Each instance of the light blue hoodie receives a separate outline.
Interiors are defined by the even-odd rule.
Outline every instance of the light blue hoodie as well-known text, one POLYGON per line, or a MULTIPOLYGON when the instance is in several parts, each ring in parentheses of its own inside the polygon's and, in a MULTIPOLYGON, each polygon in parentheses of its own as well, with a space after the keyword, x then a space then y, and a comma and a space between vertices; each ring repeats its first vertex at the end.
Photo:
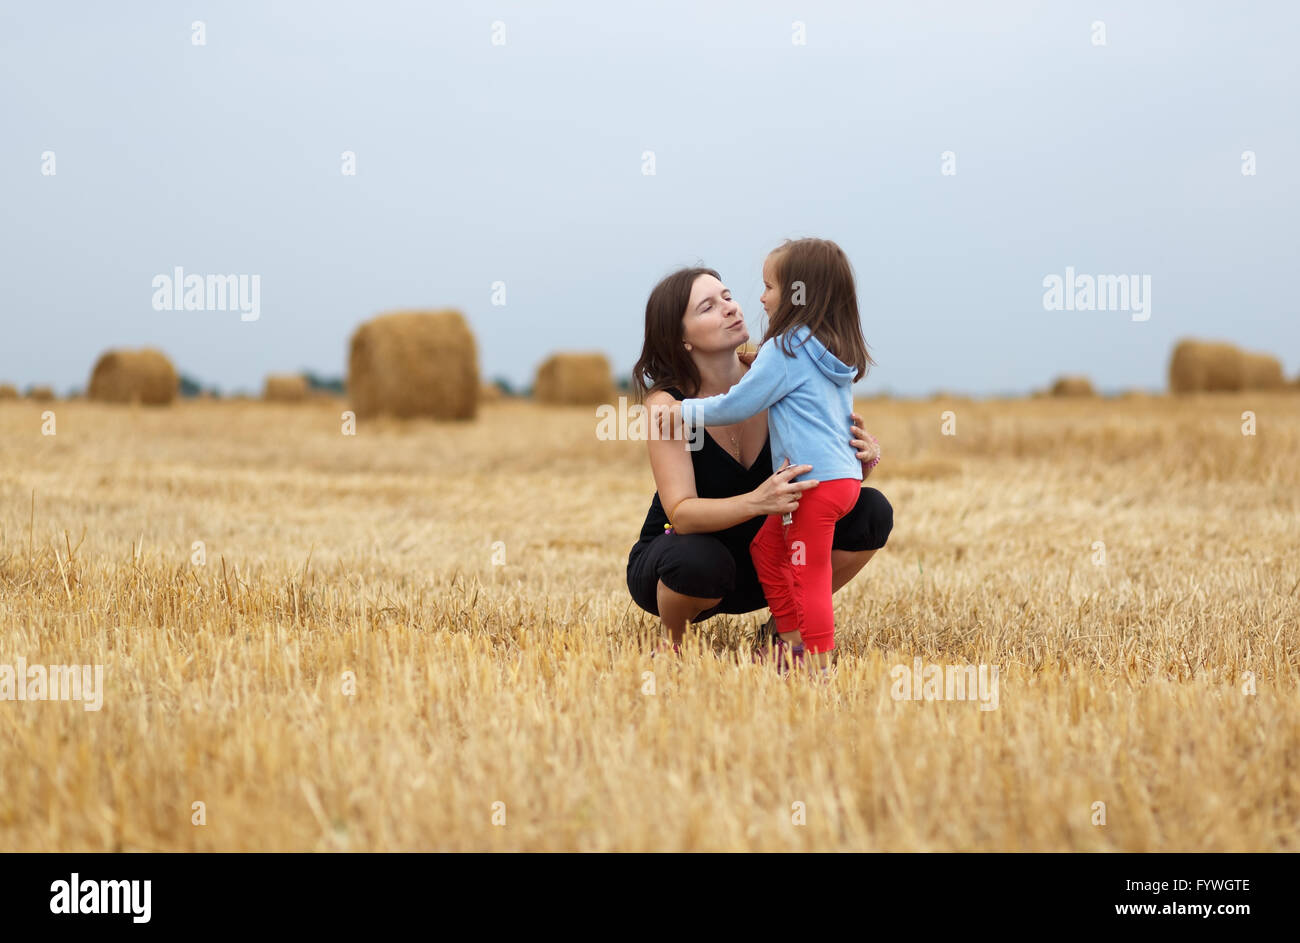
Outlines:
POLYGON ((793 479, 826 481, 848 478, 862 480, 862 466, 850 441, 853 369, 839 360, 802 324, 791 332, 791 358, 778 347, 779 338, 772 338, 761 346, 747 374, 725 394, 682 400, 682 417, 688 428, 704 425, 729 425, 766 410, 774 472, 787 457, 792 465, 811 464, 812 470, 793 479))

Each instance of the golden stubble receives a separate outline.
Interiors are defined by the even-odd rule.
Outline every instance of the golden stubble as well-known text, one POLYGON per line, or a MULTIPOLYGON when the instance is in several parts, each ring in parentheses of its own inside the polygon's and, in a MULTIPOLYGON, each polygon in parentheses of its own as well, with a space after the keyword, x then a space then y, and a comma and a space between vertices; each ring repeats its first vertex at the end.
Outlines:
POLYGON ((869 481, 893 502, 896 525, 887 547, 836 597, 838 665, 827 687, 747 663, 752 636, 767 611, 710 619, 694 635, 698 648, 675 664, 648 656, 659 624, 629 600, 624 569, 654 488, 642 442, 598 440, 595 410, 510 400, 484 405, 473 423, 373 420, 342 436, 342 399, 289 404, 188 400, 162 410, 81 402, 0 402, 0 663, 104 665, 103 709, 95 713, 74 702, 0 701, 0 850, 956 850, 1221 851, 1300 849, 1300 692, 1300 514, 1300 395, 1261 393, 1087 400, 860 400, 857 407, 885 454, 869 481), (923 664, 999 666, 998 709, 967 701, 894 700, 891 670, 923 664), (56 411, 57 435, 41 436, 41 410, 56 411), (1242 436, 1243 411, 1256 413, 1257 435, 1242 436))

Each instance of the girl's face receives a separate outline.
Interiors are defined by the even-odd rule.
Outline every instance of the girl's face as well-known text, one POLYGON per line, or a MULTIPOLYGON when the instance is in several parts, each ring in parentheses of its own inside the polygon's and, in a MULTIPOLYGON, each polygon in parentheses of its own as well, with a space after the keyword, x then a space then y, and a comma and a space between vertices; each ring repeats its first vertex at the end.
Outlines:
POLYGON ((774 257, 770 255, 764 260, 762 275, 764 286, 764 291, 761 296, 760 300, 765 312, 770 319, 776 310, 780 300, 780 292, 777 283, 777 276, 775 272, 774 257))
POLYGON ((750 339, 739 304, 735 302, 729 289, 711 275, 700 275, 693 284, 686 312, 683 318, 683 337, 685 342, 691 344, 693 350, 706 353, 735 349, 750 339))

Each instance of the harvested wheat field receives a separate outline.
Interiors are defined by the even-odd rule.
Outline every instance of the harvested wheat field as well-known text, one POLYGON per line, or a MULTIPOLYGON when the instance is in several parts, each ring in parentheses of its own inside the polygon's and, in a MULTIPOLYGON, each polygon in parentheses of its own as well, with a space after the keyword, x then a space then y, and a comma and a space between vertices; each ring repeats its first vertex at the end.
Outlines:
POLYGON ((623 571, 654 489, 643 443, 599 441, 594 409, 512 400, 484 406, 474 422, 358 420, 355 436, 343 435, 339 403, 180 402, 164 411, 80 401, 59 406, 56 436, 41 436, 41 405, 0 403, 0 663, 104 665, 101 710, 73 702, 11 701, 0 705, 0 850, 987 850, 1300 851, 1300 546, 1300 396, 1261 392, 1125 400, 859 401, 884 458, 869 480, 894 503, 890 542, 837 597, 838 671, 828 686, 749 664, 746 651, 767 610, 704 622, 701 650, 674 664, 648 655, 658 622, 630 602, 623 571), (999 666, 996 710, 968 700, 895 700, 890 668, 923 664, 999 666), (1242 435, 1245 410, 1256 414, 1257 435, 1242 435), (942 411, 952 410, 956 435, 941 434, 942 411))

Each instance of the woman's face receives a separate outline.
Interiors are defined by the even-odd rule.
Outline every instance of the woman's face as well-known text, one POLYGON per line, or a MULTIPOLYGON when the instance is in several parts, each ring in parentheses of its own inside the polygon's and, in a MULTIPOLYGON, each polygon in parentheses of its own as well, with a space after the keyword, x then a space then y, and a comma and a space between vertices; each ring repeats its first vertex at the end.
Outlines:
POLYGON ((704 354, 733 350, 750 340, 740 306, 732 298, 731 292, 718 279, 706 274, 695 279, 683 321, 683 338, 694 350, 704 354))

